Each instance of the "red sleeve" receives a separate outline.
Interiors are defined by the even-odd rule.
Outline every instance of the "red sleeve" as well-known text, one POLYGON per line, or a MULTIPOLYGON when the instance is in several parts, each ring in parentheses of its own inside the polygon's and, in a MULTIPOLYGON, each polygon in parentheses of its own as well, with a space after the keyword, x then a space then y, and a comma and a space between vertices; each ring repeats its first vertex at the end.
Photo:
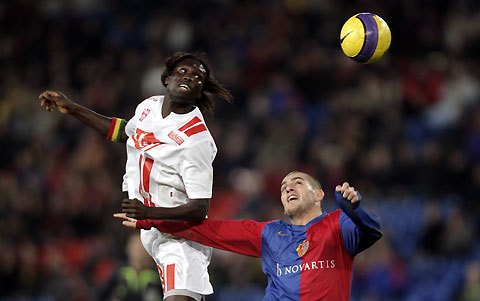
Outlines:
POLYGON ((190 240, 212 247, 244 255, 255 257, 261 257, 261 247, 262 243, 261 234, 264 227, 268 222, 258 222, 251 220, 218 220, 206 219, 201 222, 181 222, 153 220, 137 220, 136 227, 140 229, 149 229, 153 227, 157 228, 159 231, 172 234, 176 236, 190 240))

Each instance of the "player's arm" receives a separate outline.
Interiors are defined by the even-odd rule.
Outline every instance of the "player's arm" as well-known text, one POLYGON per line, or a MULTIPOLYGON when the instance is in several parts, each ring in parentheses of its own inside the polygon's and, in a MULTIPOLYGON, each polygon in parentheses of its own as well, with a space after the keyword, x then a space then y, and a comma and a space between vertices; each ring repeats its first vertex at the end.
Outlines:
POLYGON ((209 207, 210 199, 191 199, 189 203, 175 207, 148 207, 138 200, 134 199, 124 199, 122 202, 122 212, 127 214, 128 217, 137 219, 138 220, 151 219, 177 221, 201 221, 206 217, 209 207))
POLYGON ((160 232, 168 233, 212 247, 244 255, 255 257, 261 257, 261 245, 262 243, 261 234, 264 227, 268 222, 256 222, 252 220, 218 220, 206 219, 201 222, 177 222, 153 220, 138 220, 128 217, 123 213, 118 213, 113 216, 124 219, 123 225, 130 227, 142 229, 149 229, 153 227, 157 228, 160 232))
POLYGON ((104 116, 95 112, 72 101, 62 93, 57 91, 45 91, 38 96, 41 101, 41 106, 44 106, 47 111, 57 110, 63 114, 70 115, 99 132, 101 134, 113 141, 125 143, 128 138, 124 130, 126 122, 124 119, 104 116))
POLYGON ((383 236, 380 220, 378 216, 361 208, 360 206, 361 196, 357 191, 346 182, 342 186, 338 185, 335 192, 335 196, 338 204, 342 210, 339 221, 345 246, 351 255, 356 255, 374 244, 374 243, 383 236))

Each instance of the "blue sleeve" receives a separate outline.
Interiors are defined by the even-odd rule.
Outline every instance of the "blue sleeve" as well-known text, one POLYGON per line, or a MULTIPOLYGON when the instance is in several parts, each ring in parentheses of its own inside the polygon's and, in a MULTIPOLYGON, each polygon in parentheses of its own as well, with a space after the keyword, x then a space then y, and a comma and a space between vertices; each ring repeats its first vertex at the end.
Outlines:
POLYGON ((383 236, 380 220, 378 216, 362 209, 359 205, 360 201, 354 204, 343 198, 339 192, 335 192, 336 199, 342 211, 340 215, 339 223, 346 248, 351 255, 356 255, 369 247, 379 239, 383 236))

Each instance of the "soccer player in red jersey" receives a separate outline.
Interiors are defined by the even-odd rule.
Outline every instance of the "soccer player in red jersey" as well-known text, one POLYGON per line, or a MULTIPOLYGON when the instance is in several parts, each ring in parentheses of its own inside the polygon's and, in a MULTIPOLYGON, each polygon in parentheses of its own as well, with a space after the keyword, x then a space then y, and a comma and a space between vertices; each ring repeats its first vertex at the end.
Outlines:
MULTIPOLYGON (((212 75, 204 57, 199 54, 180 52, 174 54, 166 60, 165 67, 161 80, 166 89, 165 95, 153 96, 145 100, 138 105, 133 116, 128 122, 123 119, 106 117, 69 100, 64 94, 54 91, 45 91, 39 97, 42 105, 49 111, 57 110, 74 117, 106 136, 109 140, 127 143, 127 161, 122 190, 128 192, 128 199, 124 199, 122 203, 123 210, 129 217, 187 221, 199 221, 204 219, 207 213, 212 192, 213 172, 212 164, 217 151, 215 143, 206 125, 202 112, 213 112, 213 98, 218 97, 232 103, 233 97, 212 75)), ((200 300, 206 295, 213 293, 207 269, 211 256, 211 248, 192 241, 173 239, 168 235, 153 229, 141 231, 141 239, 145 248, 155 261, 158 267, 164 291, 164 298, 169 301, 200 300)))
POLYGON ((382 237, 380 219, 374 214, 366 211, 359 206, 361 198, 360 194, 346 182, 336 187, 335 196, 340 209, 331 213, 323 212, 321 206, 324 196, 324 192, 319 182, 310 175, 300 172, 290 172, 281 183, 281 199, 286 215, 290 218, 291 224, 280 220, 265 222, 258 222, 251 220, 218 220, 206 219, 201 222, 179 222, 152 220, 138 220, 128 217, 123 212, 113 215, 126 220, 122 222, 125 226, 143 229, 156 228, 161 231, 217 248, 254 257, 261 257, 263 270, 269 279, 264 300, 349 300, 353 263, 356 255, 369 247, 382 237))

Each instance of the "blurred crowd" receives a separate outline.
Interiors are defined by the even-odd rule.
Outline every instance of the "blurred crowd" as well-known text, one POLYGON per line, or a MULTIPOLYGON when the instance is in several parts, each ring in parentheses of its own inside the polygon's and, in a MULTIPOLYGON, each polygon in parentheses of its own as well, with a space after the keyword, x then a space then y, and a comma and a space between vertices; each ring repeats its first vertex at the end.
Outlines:
MULTIPOLYGON (((130 119, 137 104, 148 96, 162 94, 160 79, 164 59, 177 50, 205 51, 217 79, 231 91, 237 102, 232 106, 218 102, 214 116, 206 119, 219 150, 215 163, 214 193, 209 214, 210 218, 270 220, 283 217, 278 183, 291 170, 307 171, 318 177, 326 193, 324 210, 334 211, 333 188, 347 179, 364 197, 363 205, 381 215, 385 235, 379 242, 356 258, 351 300, 480 300, 480 61, 480 2, 472 0, 416 1, 211 0, 207 1, 57 0, 5 0, 0 2, 0 290, 0 300, 121 300, 123 295, 108 291, 122 266, 128 265, 127 241, 132 232, 125 229, 111 215, 121 209, 121 185, 126 157, 124 145, 111 143, 74 119, 41 109, 38 95, 47 88, 63 91, 73 100, 106 115, 130 119), (350 16, 360 12, 374 12, 386 20, 392 32, 392 47, 383 59, 372 65, 356 64, 342 54, 339 44, 340 27, 350 16)), ((266 283, 259 260, 215 250, 209 272, 216 293, 206 300, 261 300, 266 283)))

